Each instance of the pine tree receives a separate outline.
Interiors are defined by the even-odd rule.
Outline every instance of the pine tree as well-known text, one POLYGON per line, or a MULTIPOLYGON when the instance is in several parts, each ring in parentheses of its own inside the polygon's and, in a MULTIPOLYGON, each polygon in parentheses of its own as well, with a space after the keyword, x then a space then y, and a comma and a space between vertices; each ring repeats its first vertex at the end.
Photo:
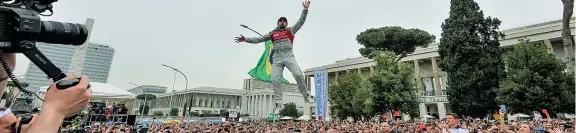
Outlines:
POLYGON ((501 78, 504 76, 504 64, 502 60, 501 53, 498 40, 504 36, 497 30, 501 22, 498 19, 489 17, 485 18, 477 3, 472 0, 451 0, 450 15, 442 25, 442 36, 440 40, 439 49, 440 60, 439 67, 448 73, 447 93, 449 102, 454 113, 470 116, 484 116, 489 111, 493 111, 499 109, 495 101, 501 78))

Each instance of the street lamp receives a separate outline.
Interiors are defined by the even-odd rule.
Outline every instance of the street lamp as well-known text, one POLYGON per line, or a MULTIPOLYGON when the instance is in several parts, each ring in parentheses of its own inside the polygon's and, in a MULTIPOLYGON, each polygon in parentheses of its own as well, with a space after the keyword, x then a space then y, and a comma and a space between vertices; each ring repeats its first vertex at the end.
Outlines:
POLYGON ((263 36, 263 35, 256 31, 252 29, 245 25, 241 24, 240 26, 252 31, 261 36, 263 36))
MULTIPOLYGON (((170 111, 172 108, 172 98, 175 94, 176 90, 175 92, 175 84, 176 74, 179 73, 183 75, 186 81, 185 88, 186 91, 188 89, 187 85, 188 87, 188 81, 187 77, 184 73, 177 69, 173 67, 169 66, 165 64, 162 64, 162 66, 169 68, 175 71, 175 73, 173 81, 173 90, 171 90, 175 93, 174 94, 171 98, 169 105, 170 111)), ((170 116, 170 113, 168 113, 169 115, 167 116, 170 116)))
MULTIPOLYGON (((162 66, 172 69, 177 72, 183 75, 186 81, 185 88, 186 91, 188 89, 187 85, 188 87, 188 81, 187 77, 184 73, 177 69, 173 67, 163 64, 162 65, 162 66)), ((173 90, 174 88, 175 79, 174 77, 173 90)), ((176 76, 176 73, 175 74, 176 76)))
MULTIPOLYGON (((143 115, 144 113, 144 111, 147 105, 147 99, 148 95, 146 91, 146 89, 144 89, 142 90, 144 95, 145 95, 143 108, 140 110, 140 114, 143 115)), ((131 82, 128 82, 128 83, 137 87, 139 87, 143 85, 139 85, 131 82)))

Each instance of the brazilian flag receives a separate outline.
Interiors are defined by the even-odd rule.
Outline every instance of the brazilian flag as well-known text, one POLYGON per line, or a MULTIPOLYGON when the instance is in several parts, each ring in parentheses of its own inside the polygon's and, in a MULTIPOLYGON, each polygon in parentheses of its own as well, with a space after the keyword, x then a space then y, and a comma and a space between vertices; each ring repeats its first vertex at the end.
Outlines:
MULTIPOLYGON (((265 50, 260 59, 256 67, 249 71, 248 74, 253 78, 268 82, 271 82, 272 64, 273 61, 272 58, 273 53, 272 50, 274 46, 271 40, 265 42, 265 50)), ((288 81, 282 77, 281 78, 281 82, 284 83, 288 83, 288 81)))

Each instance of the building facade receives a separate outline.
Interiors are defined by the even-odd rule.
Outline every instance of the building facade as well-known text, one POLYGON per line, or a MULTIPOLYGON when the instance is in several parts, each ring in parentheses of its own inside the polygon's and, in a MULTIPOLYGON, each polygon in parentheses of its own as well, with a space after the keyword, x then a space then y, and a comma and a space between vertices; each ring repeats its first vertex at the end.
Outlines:
MULTIPOLYGON (((105 83, 107 82, 114 54, 114 50, 111 46, 90 42, 88 46, 87 52, 83 64, 82 75, 89 76, 92 82, 100 82, 105 83)), ((38 43, 37 47, 49 60, 64 72, 67 72, 72 59, 76 50, 76 46, 54 44, 38 43)), ((29 64, 28 68, 25 75, 24 82, 30 84, 26 89, 30 90, 34 92, 38 91, 39 87, 47 86, 54 82, 50 79, 48 79, 47 75, 34 64, 29 64)))
MULTIPOLYGON (((410 63, 414 66, 416 83, 419 90, 418 92, 420 97, 419 116, 430 115, 437 115, 442 118, 451 111, 446 94, 447 73, 438 68, 437 61, 439 54, 437 53, 438 47, 438 43, 429 45, 427 48, 418 48, 410 55, 401 59, 401 61, 410 63)), ((560 20, 546 22, 514 28, 502 31, 507 37, 500 41, 500 46, 505 49, 510 48, 518 42, 518 39, 526 38, 534 42, 542 42, 555 53, 560 60, 565 60, 564 50, 561 37, 562 24, 560 20)), ((335 63, 304 70, 305 76, 308 82, 309 87, 313 86, 313 78, 315 70, 328 70, 329 74, 329 81, 333 81, 346 72, 355 71, 359 73, 368 73, 372 71, 375 64, 373 60, 362 57, 358 57, 337 61, 335 63)), ((572 35, 576 35, 573 17, 570 26, 572 30, 572 35)), ((309 107, 310 112, 315 112, 315 107, 309 107)))
MULTIPOLYGON (((272 86, 270 82, 266 82, 261 80, 253 79, 245 79, 243 88, 246 92, 242 99, 242 105, 244 105, 242 109, 243 114, 247 114, 255 118, 267 118, 271 112, 273 112, 275 101, 274 91, 272 90, 272 86)), ((282 84, 283 91, 283 102, 284 104, 293 102, 296 105, 298 110, 302 113, 306 113, 304 109, 309 107, 309 104, 305 103, 302 95, 297 88, 297 84, 291 83, 282 84)))
MULTIPOLYGON (((208 113, 215 114, 219 114, 221 109, 225 109, 231 113, 239 113, 243 115, 248 115, 256 119, 267 118, 274 108, 274 93, 271 87, 271 83, 254 79, 245 79, 243 89, 234 89, 210 87, 200 87, 192 89, 171 92, 157 95, 157 99, 150 101, 151 107, 149 114, 151 114, 156 111, 160 111, 164 114, 168 114, 171 108, 178 108, 179 112, 179 116, 181 116, 185 102, 192 103, 191 112, 195 112, 199 114, 204 114, 208 113)), ((283 103, 288 103, 292 102, 296 104, 297 108, 302 113, 306 113, 304 108, 308 108, 308 104, 305 103, 302 96, 299 92, 296 84, 291 83, 289 84, 283 84, 284 91, 283 98, 283 103)), ((136 115, 137 113, 139 109, 134 109, 136 115)))
POLYGON ((167 91, 167 87, 155 85, 143 85, 136 87, 128 90, 128 91, 137 95, 144 94, 156 94, 154 95, 165 94, 167 91))
POLYGON ((175 91, 163 94, 159 94, 155 100, 150 101, 151 107, 149 113, 150 115, 154 112, 159 111, 166 115, 170 114, 169 113, 171 108, 178 108, 180 117, 184 110, 183 108, 185 103, 192 103, 192 108, 188 111, 195 112, 199 114, 204 114, 208 113, 215 114, 219 114, 221 109, 225 109, 231 113, 235 113, 240 112, 241 104, 241 97, 247 93, 244 90, 238 89, 218 88, 214 87, 199 87, 186 90, 175 91))

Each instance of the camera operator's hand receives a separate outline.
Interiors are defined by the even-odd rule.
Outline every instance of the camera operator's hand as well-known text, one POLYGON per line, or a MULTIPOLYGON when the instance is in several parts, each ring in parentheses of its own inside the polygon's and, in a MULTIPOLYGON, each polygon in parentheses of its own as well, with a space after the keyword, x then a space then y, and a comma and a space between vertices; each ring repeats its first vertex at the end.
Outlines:
MULTIPOLYGON (((50 86, 48 91, 45 95, 45 101, 41 112, 38 118, 28 131, 30 133, 56 133, 60 127, 65 117, 73 116, 82 110, 89 106, 89 104, 92 93, 91 89, 87 89, 89 83, 89 79, 85 76, 81 76, 80 83, 77 85, 66 89, 60 90, 56 88, 56 83, 54 83, 50 86)), ((77 75, 72 74, 64 79, 75 79, 77 75)))
MULTIPOLYGON (((85 76, 81 76, 80 83, 77 85, 66 89, 60 90, 56 88, 56 83, 53 83, 50 87, 48 91, 45 95, 45 100, 42 111, 47 110, 52 110, 66 117, 69 117, 74 115, 86 108, 89 104, 91 96, 92 91, 87 88, 89 83, 89 79, 85 76)), ((66 79, 72 80, 76 78, 76 74, 72 74, 65 78, 66 79)))
MULTIPOLYGON (((38 115, 34 114, 32 114, 32 118, 30 122, 28 124, 22 125, 21 130, 20 132, 22 133, 26 133, 34 123, 37 119, 38 117, 38 115)), ((23 119, 19 117, 18 120, 19 121, 15 124, 18 125, 19 125, 20 119, 23 119)))
MULTIPOLYGON (((20 124, 21 117, 17 116, 12 113, 9 114, 0 119, 0 133, 8 133, 15 132, 20 124)), ((32 117, 31 121, 27 124, 23 124, 20 128, 21 131, 19 132, 25 133, 36 120, 38 117, 38 115, 32 114, 31 117, 32 117)))
POLYGON ((12 113, 10 113, 4 116, 5 117, 0 118, 0 132, 3 133, 8 133, 12 132, 14 123, 16 123, 18 121, 18 117, 12 113))

